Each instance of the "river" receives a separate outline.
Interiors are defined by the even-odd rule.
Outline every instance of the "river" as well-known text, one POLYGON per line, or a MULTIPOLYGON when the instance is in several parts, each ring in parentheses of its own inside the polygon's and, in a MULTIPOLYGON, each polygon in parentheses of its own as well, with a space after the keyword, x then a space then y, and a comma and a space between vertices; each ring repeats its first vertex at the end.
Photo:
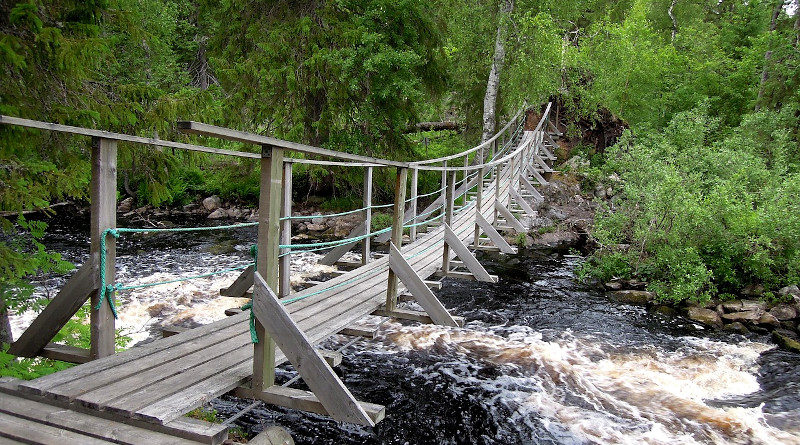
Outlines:
MULTIPOLYGON (((338 372, 357 399, 386 405, 386 418, 373 429, 340 424, 317 415, 261 405, 234 423, 250 434, 274 422, 290 430, 297 443, 376 444, 448 444, 452 443, 521 444, 689 444, 693 443, 800 444, 800 355, 777 350, 767 337, 710 331, 684 317, 648 312, 645 308, 609 301, 599 287, 576 282, 575 269, 583 259, 565 253, 529 250, 512 257, 484 253, 480 259, 490 272, 501 276, 498 284, 446 280, 439 295, 445 305, 468 322, 459 329, 383 321, 376 341, 359 340, 344 350, 344 360, 338 372)), ((232 231, 124 237, 118 242, 118 281, 128 285, 179 278, 247 264, 256 229, 245 228, 232 231)), ((239 305, 241 301, 218 296, 219 289, 236 277, 237 272, 120 293, 120 325, 133 343, 156 339, 161 325, 193 326, 224 318, 223 309, 239 305)), ((52 224, 43 242, 77 264, 86 260, 88 253, 88 221, 83 217, 52 224)), ((297 255, 292 264, 294 283, 330 270, 315 264, 317 254, 297 255)), ((225 396, 211 403, 222 419, 232 415, 251 402, 225 396)), ((65 278, 53 276, 38 279, 37 296, 52 295, 65 278)), ((32 320, 32 313, 12 317, 16 336, 32 320)), ((324 343, 328 348, 339 348, 350 338, 335 336, 324 343)), ((290 366, 278 370, 279 382, 295 376, 290 366)), ((183 226, 207 221, 174 221, 183 226)), ((378 324, 383 320, 372 316, 367 323, 378 324)))

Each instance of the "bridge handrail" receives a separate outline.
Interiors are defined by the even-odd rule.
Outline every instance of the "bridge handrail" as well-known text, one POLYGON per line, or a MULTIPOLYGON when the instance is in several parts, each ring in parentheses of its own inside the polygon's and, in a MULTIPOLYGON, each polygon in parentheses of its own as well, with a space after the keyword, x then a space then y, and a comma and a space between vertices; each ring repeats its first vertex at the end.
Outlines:
POLYGON ((468 155, 482 148, 486 148, 497 139, 502 134, 507 131, 510 126, 517 120, 526 108, 526 106, 522 106, 518 111, 515 116, 506 123, 506 125, 487 141, 483 142, 472 148, 452 155, 420 161, 411 162, 412 165, 416 166, 442 162, 448 160, 460 158, 468 155))

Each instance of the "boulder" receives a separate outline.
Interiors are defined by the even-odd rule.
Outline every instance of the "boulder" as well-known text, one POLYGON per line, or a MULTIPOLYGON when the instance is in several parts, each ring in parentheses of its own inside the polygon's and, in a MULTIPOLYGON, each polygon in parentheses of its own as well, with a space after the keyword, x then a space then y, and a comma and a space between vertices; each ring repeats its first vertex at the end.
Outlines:
POLYGON ((743 288, 739 293, 746 296, 753 296, 758 297, 763 296, 764 292, 764 287, 760 284, 749 284, 743 288))
POLYGON ((761 317, 757 320, 757 324, 764 326, 770 326, 775 327, 780 326, 780 321, 773 315, 769 313, 761 314, 761 317))
POLYGON ((212 212, 220 208, 222 204, 221 200, 217 195, 213 195, 206 198, 201 202, 203 206, 207 211, 212 212))
POLYGON ((117 211, 120 213, 126 213, 131 211, 134 201, 133 197, 129 197, 124 199, 119 203, 117 211))
POLYGON ((212 212, 212 213, 208 215, 207 219, 217 219, 228 218, 228 212, 221 208, 217 208, 217 209, 212 212))
POLYGON ((325 219, 319 212, 314 212, 316 213, 312 213, 312 216, 318 216, 318 217, 310 219, 313 224, 321 225, 324 223, 325 219))
POLYGON ((234 207, 227 210, 226 214, 227 212, 228 217, 233 218, 238 218, 242 216, 242 210, 234 207))
POLYGON ((732 300, 721 303, 723 307, 726 312, 741 312, 758 311, 762 312, 766 309, 766 305, 763 301, 749 300, 732 300))
POLYGON ((604 284, 604 285, 607 289, 615 291, 620 290, 622 289, 623 285, 621 282, 617 281, 612 281, 604 284))
POLYGON ((737 321, 729 324, 726 324, 723 328, 723 330, 737 333, 745 335, 749 333, 749 331, 745 325, 737 321))
POLYGON ((778 329, 774 331, 773 330, 772 335, 773 341, 778 344, 781 348, 795 352, 800 353, 800 341, 798 341, 797 335, 790 331, 781 329, 778 329))
POLYGON ((773 315, 776 319, 782 321, 789 320, 793 319, 797 317, 797 313, 796 309, 792 306, 787 304, 780 304, 769 310, 769 314, 773 315))
POLYGON ((790 285, 792 286, 787 286, 782 288, 778 291, 778 295, 783 296, 788 296, 790 295, 795 296, 799 296, 800 298, 800 288, 796 285, 790 285))
POLYGON ((607 292, 607 294, 612 300, 623 303, 634 304, 639 304, 643 305, 648 303, 654 299, 654 295, 652 292, 637 290, 619 290, 615 291, 607 292))
POLYGON ((562 164, 562 166, 567 167, 572 171, 576 171, 590 167, 590 161, 583 159, 581 156, 577 155, 571 158, 562 164))
POLYGON ((166 303, 160 302, 152 305, 147 308, 148 314, 152 317, 156 317, 161 315, 171 307, 166 303))
POLYGON ((735 312, 723 314, 722 318, 726 320, 737 321, 747 321, 754 322, 760 319, 762 312, 756 311, 744 311, 742 312, 735 312))
POLYGON ((699 322, 706 325, 718 328, 722 327, 722 322, 719 315, 716 311, 696 306, 690 306, 688 310, 687 316, 692 320, 699 322))
POLYGON ((319 232, 326 230, 327 228, 324 224, 311 223, 306 225, 306 227, 308 231, 319 232))

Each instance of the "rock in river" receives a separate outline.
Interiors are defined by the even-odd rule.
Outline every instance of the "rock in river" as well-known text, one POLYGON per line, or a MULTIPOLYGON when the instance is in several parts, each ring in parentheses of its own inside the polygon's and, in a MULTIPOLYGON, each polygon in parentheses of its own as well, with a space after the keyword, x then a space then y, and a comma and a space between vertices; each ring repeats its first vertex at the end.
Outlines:
POLYGON ((654 299, 654 294, 648 291, 634 290, 620 290, 618 291, 607 292, 607 296, 616 301, 624 303, 635 304, 639 304, 643 305, 648 303, 654 299))
POLYGON ((718 328, 722 327, 722 322, 719 315, 716 311, 696 306, 692 306, 688 308, 688 312, 687 316, 692 320, 697 321, 706 325, 718 328))

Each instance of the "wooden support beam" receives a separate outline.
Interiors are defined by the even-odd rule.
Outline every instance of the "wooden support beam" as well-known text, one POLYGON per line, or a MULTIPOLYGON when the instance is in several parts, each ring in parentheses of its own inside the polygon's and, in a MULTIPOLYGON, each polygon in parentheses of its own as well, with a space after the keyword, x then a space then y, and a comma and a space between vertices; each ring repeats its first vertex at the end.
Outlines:
POLYGON ((523 176, 520 178, 520 182, 526 190, 530 192, 534 197, 536 199, 540 201, 544 200, 543 196, 527 178, 523 176))
POLYGON ((434 290, 438 290, 442 288, 442 284, 441 281, 425 280, 422 281, 431 289, 434 290))
MULTIPOLYGON (((253 312, 256 318, 269 333, 309 387, 319 399, 328 414, 336 420, 374 427, 375 422, 354 397, 331 368, 317 352, 303 332, 298 327, 260 273, 255 273, 253 312)), ((269 387, 254 389, 255 394, 269 387)))
POLYGON ((528 168, 528 172, 538 181, 540 185, 547 185, 548 183, 546 179, 534 168, 528 168))
POLYGON ((499 213, 499 214, 503 216, 508 224, 510 224, 513 229, 519 233, 525 233, 526 231, 525 227, 522 224, 510 211, 507 207, 497 200, 495 203, 495 207, 499 213))
MULTIPOLYGON (((398 167, 395 186, 395 197, 391 237, 391 243, 396 246, 402 246, 405 195, 408 169, 398 167)), ((394 310, 397 306, 397 298, 398 278, 393 270, 390 267, 388 275, 386 302, 386 306, 387 310, 394 310)))
MULTIPOLYGON (((500 233, 478 212, 476 215, 476 221, 481 230, 485 233, 494 245, 498 248, 500 252, 508 254, 513 254, 517 252, 513 247, 509 245, 500 233)), ((479 242, 476 246, 481 247, 479 242)))
MULTIPOLYGON (((468 272, 462 272, 452 271, 445 273, 440 270, 434 272, 434 276, 442 277, 446 277, 466 280, 475 281, 484 281, 482 280, 478 280, 472 273, 468 272)), ((490 277, 494 283, 499 282, 499 276, 490 274, 490 277)))
POLYGON ((341 365, 343 359, 343 355, 339 352, 323 349, 316 348, 316 350, 323 359, 327 362, 329 366, 333 367, 337 367, 341 365))
MULTIPOLYGON (((373 167, 366 167, 365 170, 364 186, 363 201, 364 212, 363 235, 365 236, 371 232, 372 206, 373 173, 373 167)), ((362 253, 361 264, 364 265, 368 264, 370 257, 371 239, 368 237, 362 240, 362 253)))
POLYGON ((339 331, 338 334, 355 337, 362 337, 368 339, 375 339, 377 335, 377 329, 373 328, 367 328, 356 326, 349 326, 351 327, 344 328, 339 331))
MULTIPOLYGON (((190 329, 185 327, 175 326, 163 326, 161 329, 162 338, 165 338, 182 333, 190 329)), ((242 309, 236 308, 236 313, 240 313, 242 309)), ((234 314, 225 314, 229 316, 234 314)))
MULTIPOLYGON (((273 386, 261 392, 256 392, 249 388, 240 387, 235 391, 235 395, 240 397, 257 399, 273 405, 280 406, 292 409, 309 412, 335 417, 330 411, 325 408, 325 404, 312 392, 281 386, 273 386)), ((385 416, 385 408, 381 405, 358 401, 356 401, 369 420, 372 425, 376 424, 382 420, 385 416)))
MULTIPOLYGON (((449 225, 445 225, 444 235, 445 239, 445 244, 450 246, 456 255, 464 264, 467 269, 480 281, 491 282, 495 282, 488 273, 459 238, 452 230, 449 225)), ((443 271, 447 272, 444 268, 443 271)))
POLYGON ((251 265, 244 269, 232 284, 228 288, 220 289, 220 296, 236 297, 239 298, 244 297, 253 284, 254 266, 251 265))
MULTIPOLYGON (((92 141, 91 214, 91 256, 94 263, 99 265, 101 253, 101 237, 105 236, 105 280, 106 284, 113 284, 115 279, 116 242, 114 237, 105 235, 105 229, 116 228, 117 160, 117 141, 94 137, 92 141)), ((110 305, 105 296, 105 289, 99 289, 91 296, 90 326, 91 346, 90 344, 91 357, 95 359, 112 355, 115 351, 115 319, 110 305), (99 309, 94 309, 99 305, 99 309)), ((108 297, 113 301, 115 297, 113 293, 108 297)))
MULTIPOLYGON (((280 257, 278 258, 279 270, 278 274, 280 282, 278 295, 282 298, 287 297, 291 292, 291 248, 280 249, 280 257)), ((292 177, 293 163, 286 160, 283 164, 283 184, 282 202, 280 215, 284 218, 292 216, 292 177)), ((280 245, 291 245, 291 220, 286 219, 280 222, 280 245)))
MULTIPOLYGON (((399 308, 394 311, 387 311, 382 307, 373 312, 372 315, 380 316, 405 320, 414 321, 425 324, 435 324, 431 317, 425 312, 399 308)), ((453 316, 453 318, 459 327, 463 327, 465 320, 463 317, 453 316)))
MULTIPOLYGON (((400 279, 409 291, 424 309, 436 324, 450 326, 458 326, 453 318, 446 309, 405 259, 400 251, 394 244, 390 244, 389 267, 400 279)), ((389 308, 387 304, 385 311, 390 312, 396 312, 397 307, 389 308)))
MULTIPOLYGON (((264 145, 262 149, 260 185, 257 265, 254 281, 257 276, 263 277, 266 286, 272 289, 278 288, 278 263, 280 232, 280 222, 283 174, 283 149, 264 145)), ((263 320, 256 319, 255 324, 255 329, 259 342, 254 345, 253 372, 251 384, 254 390, 260 390, 274 385, 275 351, 275 344, 262 324, 263 320)))
POLYGON ((98 268, 91 258, 83 264, 24 332, 8 349, 9 354, 25 357, 36 357, 42 350, 97 289, 98 268))
POLYGON ((511 196, 514 201, 528 216, 535 217, 537 216, 537 212, 531 207, 519 193, 515 188, 511 187, 510 190, 511 196))
POLYGON ((90 351, 87 349, 66 345, 54 343, 50 343, 41 351, 41 356, 46 358, 78 364, 86 363, 91 360, 90 351))

